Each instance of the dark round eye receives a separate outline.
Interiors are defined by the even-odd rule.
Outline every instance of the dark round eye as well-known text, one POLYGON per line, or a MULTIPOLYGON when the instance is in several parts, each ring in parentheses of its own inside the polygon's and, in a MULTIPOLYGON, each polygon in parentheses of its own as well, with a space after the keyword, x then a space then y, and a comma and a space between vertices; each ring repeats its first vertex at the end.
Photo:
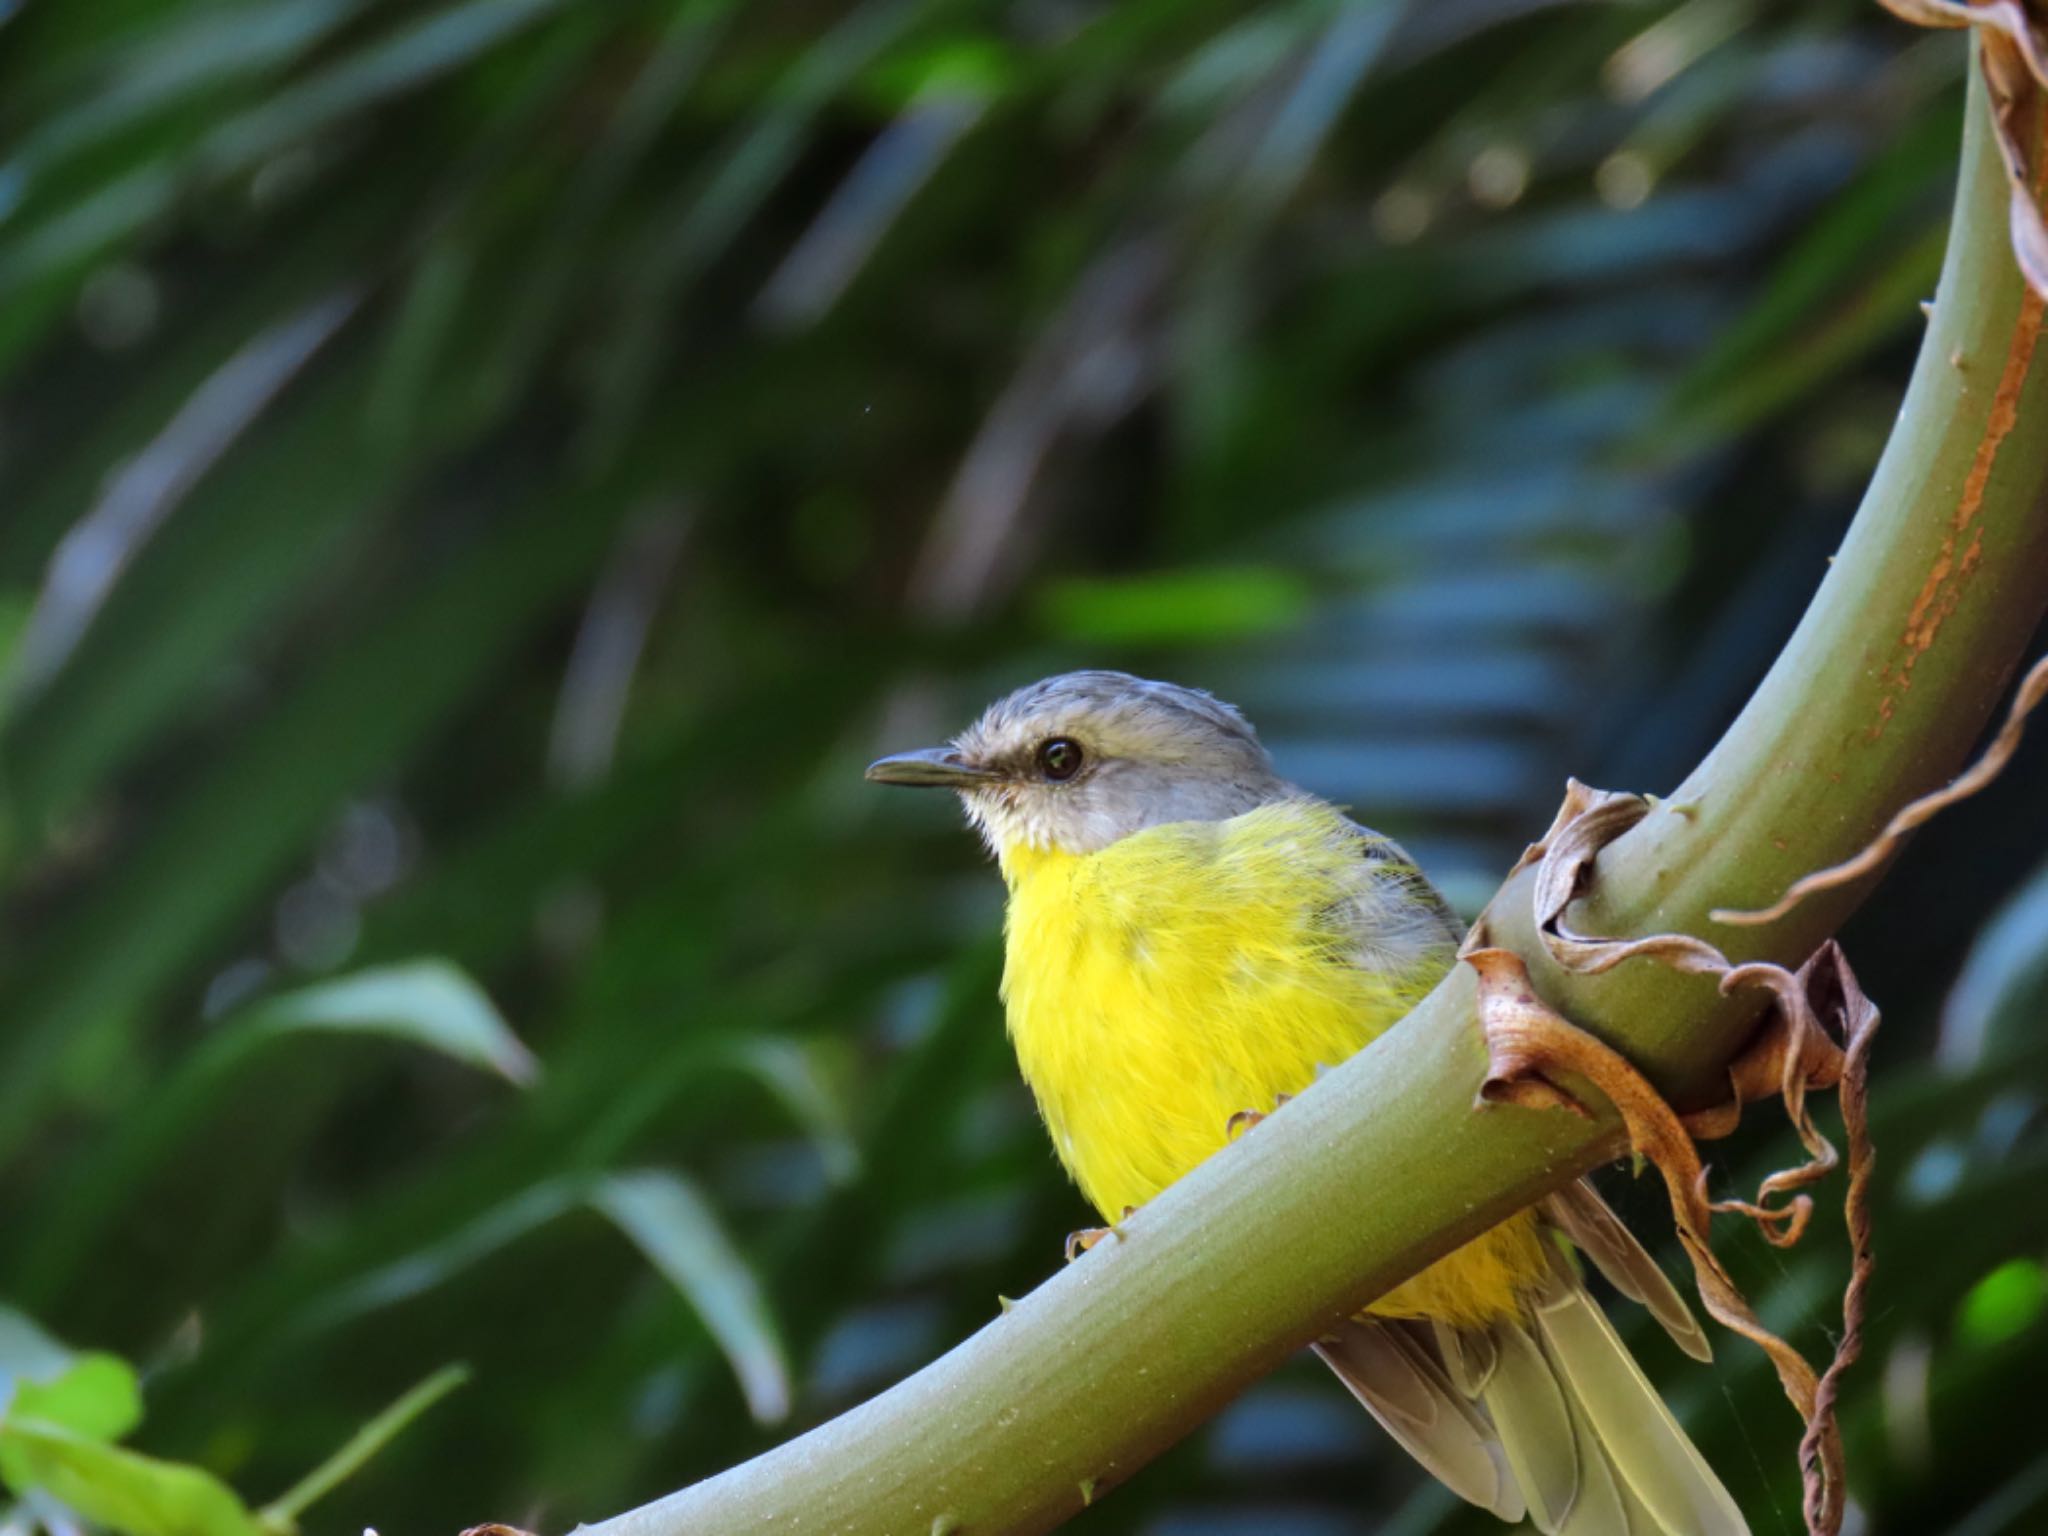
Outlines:
POLYGON ((1041 743, 1036 752, 1037 763, 1047 779, 1054 781, 1064 781, 1073 778, 1083 766, 1084 753, 1079 743, 1070 738, 1056 737, 1041 743))

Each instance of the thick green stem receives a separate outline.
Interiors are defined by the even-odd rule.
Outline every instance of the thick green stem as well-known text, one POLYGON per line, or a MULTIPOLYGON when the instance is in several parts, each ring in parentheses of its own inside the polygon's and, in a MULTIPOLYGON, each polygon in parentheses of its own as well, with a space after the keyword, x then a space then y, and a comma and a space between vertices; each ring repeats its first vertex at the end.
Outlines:
MULTIPOLYGON (((1460 966, 1401 1025, 1125 1222, 1120 1240, 1105 1242, 941 1359, 880 1397, 741 1467, 586 1530, 606 1536, 702 1536, 761 1531, 879 1536, 1040 1532, 1055 1526, 1193 1428, 1334 1321, 1509 1213, 1615 1152, 1615 1127, 1551 1111, 1473 1108, 1486 1059, 1474 1023, 1472 976, 1460 966)), ((2006 186, 1974 81, 1950 248, 1929 330, 1898 425, 1853 528, 1798 632, 1740 720, 1674 799, 1603 855, 1580 928, 1615 934, 1692 931, 1745 958, 1799 961, 1841 921, 1862 891, 1832 893, 1766 929, 1733 929, 1709 921, 1711 907, 1765 904, 1795 877, 1853 854, 1903 801, 1951 775, 1975 739, 2048 603, 2048 365, 2031 372, 2042 305, 2024 295, 2006 242, 2006 186)), ((1494 906, 1494 935, 1524 952, 1549 996, 1676 1090, 1707 1090, 1748 1031, 1755 1006, 1641 961, 1597 979, 1559 975, 1530 942, 1526 881, 1511 881, 1494 906)))

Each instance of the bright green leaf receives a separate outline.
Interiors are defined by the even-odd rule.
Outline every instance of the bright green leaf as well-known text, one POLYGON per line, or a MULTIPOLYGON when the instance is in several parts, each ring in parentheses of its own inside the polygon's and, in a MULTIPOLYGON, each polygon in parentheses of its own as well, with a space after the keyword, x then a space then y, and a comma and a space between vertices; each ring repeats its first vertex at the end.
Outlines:
POLYGON ((1964 1342, 1983 1348, 2001 1344, 2028 1330, 2048 1308, 2048 1274, 2037 1260, 2017 1257, 1996 1267, 1972 1286, 1962 1299, 1957 1318, 1957 1333, 1964 1342))
POLYGON ((1307 617, 1311 597, 1301 577, 1264 566, 1168 571, 1121 579, 1072 579, 1054 584, 1042 594, 1037 608, 1043 625, 1059 637, 1096 644, 1134 644, 1219 640, 1284 630, 1307 617))
POLYGON ((17 1494, 39 1489, 92 1522, 128 1536, 261 1536, 261 1528, 231 1489, 199 1467, 156 1460, 37 1420, 11 1419, 0 1427, 0 1475, 17 1494))
POLYGON ((1019 62, 999 37, 962 34, 895 51, 878 61, 861 82, 862 91, 882 109, 893 113, 906 110, 916 101, 942 95, 981 103, 1013 93, 1021 74, 1019 62))
POLYGON ((62 1372, 46 1380, 16 1379, 11 1399, 6 1403, 5 1418, 30 1420, 58 1427, 88 1438, 114 1442, 128 1433, 142 1420, 142 1404, 136 1373, 128 1363, 113 1355, 95 1352, 76 1355, 62 1372))

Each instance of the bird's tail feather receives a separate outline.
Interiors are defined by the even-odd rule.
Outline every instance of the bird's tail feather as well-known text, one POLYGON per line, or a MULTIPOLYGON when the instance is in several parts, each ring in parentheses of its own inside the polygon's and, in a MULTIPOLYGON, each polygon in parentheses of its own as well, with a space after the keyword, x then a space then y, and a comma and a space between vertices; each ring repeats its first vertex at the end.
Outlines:
POLYGON ((1607 1458, 1657 1523, 1655 1527, 1679 1536, 1735 1536, 1748 1530, 1739 1510, 1633 1358, 1596 1301, 1580 1285, 1561 1285, 1536 1308, 1537 1330, 1546 1359, 1552 1364, 1607 1458))
MULTIPOLYGON (((1318 1352, 1353 1393, 1422 1465, 1458 1495, 1510 1522, 1527 1516, 1543 1536, 1749 1536, 1739 1509, 1668 1410, 1561 1252, 1548 1285, 1523 1319, 1504 1319, 1483 1330, 1391 1318, 1356 1318, 1317 1345, 1318 1352)), ((1646 1291, 1653 1311, 1689 1353, 1703 1353, 1704 1338, 1676 1293, 1588 1189, 1572 1224, 1583 1229, 1605 1217, 1595 1262, 1636 1270, 1632 1294, 1646 1291)))
POLYGON ((1707 1364, 1713 1359, 1712 1346, 1685 1301, 1668 1277, 1588 1182, 1581 1180, 1549 1197, 1541 1207, 1546 1218, 1556 1225, 1622 1295, 1645 1306, 1677 1345, 1695 1359, 1707 1364))
POLYGON ((1459 1496, 1509 1522, 1522 1519, 1526 1505, 1497 1433, 1478 1406, 1453 1384, 1440 1360, 1406 1324, 1357 1320, 1316 1344, 1316 1351, 1358 1399, 1418 1463, 1459 1496))
POLYGON ((1749 1536, 1740 1511, 1632 1359, 1593 1299, 1573 1280, 1543 1297, 1532 1322, 1501 1321, 1482 1334, 1398 1319, 1355 1318, 1315 1346, 1330 1368, 1418 1462, 1459 1496, 1509 1522, 1527 1517, 1543 1536, 1749 1536), (1474 1355, 1492 1361, 1482 1377, 1471 1369, 1474 1355))

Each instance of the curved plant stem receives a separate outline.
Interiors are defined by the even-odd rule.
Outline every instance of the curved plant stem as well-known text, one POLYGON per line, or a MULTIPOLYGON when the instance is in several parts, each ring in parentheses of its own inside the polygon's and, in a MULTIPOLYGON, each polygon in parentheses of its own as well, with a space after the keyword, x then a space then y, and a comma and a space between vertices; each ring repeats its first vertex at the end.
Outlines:
MULTIPOLYGON (((1474 1024, 1472 971, 1461 965, 1402 1024, 1127 1220, 1122 1240, 1103 1243, 932 1365, 874 1400, 743 1466, 586 1530, 592 1536, 713 1536, 758 1531, 883 1536, 1043 1532, 1078 1512, 1337 1319, 1504 1216, 1614 1153, 1616 1122, 1508 1106, 1474 1109, 1487 1060, 1474 1024)), ((1735 958, 1798 962, 1839 924, 1870 884, 1825 893, 1774 925, 1739 929, 1710 923, 1711 908, 1763 905, 1801 874, 1853 855, 1902 803, 1952 774, 1983 725, 2048 603, 2048 363, 2036 359, 2042 304, 2024 293, 2007 244, 2007 188, 1974 77, 1957 204, 1938 298, 1899 422, 1854 525, 1797 633, 1739 721, 1676 795, 1598 858, 1594 892, 1573 914, 1579 932, 1626 935, 1673 931, 1705 935, 1735 958)), ((1522 952, 1551 1003, 1636 1061, 1665 1091, 1706 1099, 1749 1030, 1755 1005, 1643 960, 1595 977, 1562 975, 1528 932, 1528 874, 1509 881, 1491 911, 1494 941, 1522 952)))

